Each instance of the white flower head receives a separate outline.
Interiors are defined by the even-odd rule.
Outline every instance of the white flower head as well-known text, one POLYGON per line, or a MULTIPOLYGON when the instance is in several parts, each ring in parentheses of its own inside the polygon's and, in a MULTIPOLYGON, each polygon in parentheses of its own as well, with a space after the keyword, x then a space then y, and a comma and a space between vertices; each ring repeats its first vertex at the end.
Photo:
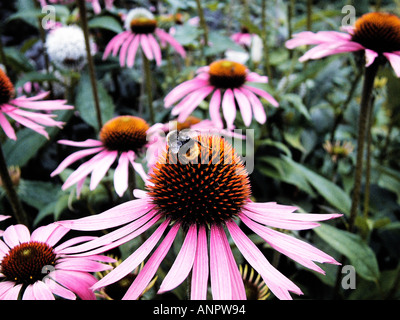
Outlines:
MULTIPOLYGON (((79 71, 84 67, 87 62, 85 42, 84 34, 80 27, 74 25, 59 27, 51 31, 47 36, 45 46, 50 59, 58 68, 62 69, 79 71)), ((92 42, 91 47, 91 52, 94 53, 94 47, 92 42)))
POLYGON ((130 28, 132 20, 141 18, 145 18, 151 20, 152 20, 154 19, 154 15, 148 10, 140 7, 140 8, 131 9, 127 14, 125 18, 124 25, 124 26, 126 30, 130 30, 130 28))

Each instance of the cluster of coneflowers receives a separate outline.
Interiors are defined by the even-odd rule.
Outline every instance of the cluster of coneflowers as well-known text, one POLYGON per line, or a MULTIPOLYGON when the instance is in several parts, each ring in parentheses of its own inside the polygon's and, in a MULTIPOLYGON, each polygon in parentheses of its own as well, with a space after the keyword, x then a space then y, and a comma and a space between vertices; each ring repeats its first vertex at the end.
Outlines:
MULTIPOLYGON (((251 71, 243 64, 228 60, 218 60, 207 66, 199 67, 194 78, 180 84, 165 96, 165 105, 177 119, 179 129, 192 128, 200 129, 190 139, 194 153, 182 155, 187 160, 182 163, 179 151, 173 153, 167 140, 155 132, 168 132, 168 125, 149 123, 144 119, 130 115, 120 115, 106 122, 100 129, 98 138, 79 141, 61 140, 60 144, 80 148, 62 161, 51 175, 56 176, 74 163, 88 157, 65 181, 63 189, 75 186, 78 196, 84 183, 90 174, 90 189, 94 190, 106 174, 113 172, 114 190, 121 198, 128 190, 130 165, 145 182, 145 190, 133 190, 135 199, 125 202, 102 213, 74 220, 60 221, 41 227, 31 232, 23 224, 11 225, 2 232, 0 243, 0 299, 54 299, 58 297, 66 299, 97 299, 95 294, 112 299, 117 297, 111 294, 118 284, 124 283, 125 292, 117 296, 123 299, 137 299, 154 284, 157 271, 177 238, 178 232, 182 232, 184 239, 179 252, 158 288, 158 293, 163 293, 174 289, 190 276, 190 299, 246 299, 247 266, 244 270, 236 264, 229 238, 258 275, 254 285, 260 288, 258 298, 265 297, 265 285, 278 299, 291 299, 291 293, 302 294, 301 289, 273 266, 240 226, 258 235, 274 249, 306 267, 320 273, 325 273, 317 263, 339 264, 333 258, 310 244, 286 233, 281 230, 305 230, 317 227, 319 222, 339 217, 341 214, 318 214, 296 213, 297 208, 272 202, 260 203, 253 200, 247 168, 230 143, 221 134, 207 133, 207 129, 216 128, 227 134, 232 133, 239 109, 244 125, 249 127, 253 118, 262 125, 267 120, 263 99, 277 108, 278 103, 267 91, 251 86, 252 82, 267 83, 267 78, 251 71), (151 234, 127 259, 118 262, 103 254, 144 234, 151 234), (70 230, 89 231, 109 230, 103 236, 95 237, 84 235, 59 243, 70 230), (191 114, 208 96, 209 121, 194 118, 191 114), (153 150, 146 167, 139 161, 145 150, 153 150), (110 170, 117 160, 116 170, 110 170)), ((304 45, 318 45, 308 51, 300 60, 315 59, 342 52, 361 51, 365 53, 366 68, 388 60, 398 75, 400 71, 400 19, 392 15, 372 12, 360 18, 352 28, 347 28, 345 33, 329 31, 299 33, 287 42, 287 47, 292 48, 304 45)), ((120 67, 133 67, 138 50, 150 61, 154 60, 157 66, 162 63, 162 47, 168 43, 183 58, 186 54, 184 48, 167 32, 158 27, 156 19, 150 11, 141 8, 131 10, 125 17, 124 25, 126 30, 112 38, 105 50, 103 58, 119 55, 120 67)), ((48 137, 45 127, 62 126, 49 111, 72 108, 63 100, 44 100, 48 92, 29 97, 24 96, 16 97, 13 85, 5 73, 0 71, 0 125, 9 139, 16 139, 15 127, 22 125, 48 137)), ((78 46, 84 46, 81 30, 76 27, 59 26, 49 32, 47 47, 49 55, 55 65, 80 69, 87 56, 78 46), (61 41, 64 46, 57 51, 52 45, 61 41), (64 38, 57 38, 58 32, 63 32, 64 38)), ((91 1, 96 11, 100 10, 97 1, 91 1)), ((106 1, 106 6, 112 6, 112 1, 106 1)), ((9 216, 0 216, 0 220, 6 220, 9 216)), ((250 279, 255 275, 252 269, 250 279)))

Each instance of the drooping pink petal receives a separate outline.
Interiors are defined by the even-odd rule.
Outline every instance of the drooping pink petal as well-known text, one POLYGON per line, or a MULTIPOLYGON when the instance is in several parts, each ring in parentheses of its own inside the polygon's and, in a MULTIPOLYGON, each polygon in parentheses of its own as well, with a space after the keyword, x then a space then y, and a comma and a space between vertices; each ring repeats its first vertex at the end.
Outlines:
POLYGON ((196 253, 197 239, 197 230, 196 223, 190 226, 184 241, 180 250, 173 264, 161 284, 159 289, 158 294, 168 291, 172 290, 184 281, 192 268, 196 253))
POLYGON ((3 130, 8 137, 13 140, 17 140, 17 138, 15 132, 13 128, 7 119, 4 115, 3 112, 0 112, 0 124, 3 130))
POLYGON ((180 227, 180 223, 175 223, 171 228, 168 233, 139 273, 125 295, 121 300, 136 300, 145 289, 157 271, 159 266, 168 252, 170 248, 173 243, 177 233, 180 227))
POLYGON ((76 299, 76 295, 74 293, 60 285, 56 282, 48 278, 47 277, 44 281, 45 283, 49 288, 52 292, 54 294, 62 298, 70 300, 74 300, 76 299))
POLYGON ((386 52, 382 54, 387 58, 395 73, 397 77, 400 77, 400 52, 396 52, 388 53, 386 52))
MULTIPOLYGON (((12 288, 15 286, 15 282, 9 281, 1 281, 0 284, 0 300, 6 300, 8 299, 4 299, 4 295, 5 295, 11 290, 17 290, 12 288)), ((20 288, 17 288, 18 292, 17 293, 17 297, 20 289, 20 288)), ((11 298, 8 300, 17 300, 11 298)), ((22 285, 21 286, 22 288, 22 285)))
POLYGON ((162 62, 162 56, 160 47, 156 40, 152 34, 148 34, 148 40, 149 44, 152 49, 157 66, 160 66, 162 62))
POLYGON ((323 31, 315 33, 308 31, 298 33, 294 34, 292 39, 288 40, 285 45, 289 49, 293 49, 296 47, 306 45, 311 45, 325 43, 329 42, 346 41, 351 41, 351 35, 345 33, 334 31, 323 31))
POLYGON ((223 97, 222 104, 222 109, 224 117, 225 118, 227 127, 229 130, 234 128, 234 123, 236 116, 236 107, 234 97, 232 90, 228 88, 225 92, 223 97))
POLYGON ((100 214, 73 220, 67 220, 56 222, 69 229, 85 231, 99 230, 116 227, 132 221, 149 212, 154 206, 146 199, 138 199, 126 202, 110 209, 100 214))
POLYGON ((25 108, 35 110, 49 111, 56 110, 62 110, 73 109, 74 107, 75 106, 66 105, 67 100, 53 100, 33 101, 26 98, 19 97, 10 101, 10 104, 23 108, 25 108))
POLYGON ((164 104, 167 108, 171 106, 186 95, 202 87, 209 85, 208 81, 202 80, 195 78, 194 79, 186 81, 180 84, 170 91, 164 99, 164 104))
POLYGON ((83 300, 95 300, 96 298, 94 292, 90 288, 93 284, 97 282, 97 279, 92 275, 88 273, 76 271, 56 270, 52 272, 52 278, 60 284, 75 293, 83 300))
POLYGON ((251 82, 257 82, 264 83, 268 83, 268 77, 266 76, 261 76, 258 74, 254 72, 250 72, 246 77, 246 81, 251 82))
POLYGON ((157 223, 161 216, 155 211, 151 211, 143 215, 138 219, 103 236, 92 240, 77 246, 72 247, 62 250, 62 253, 73 253, 75 257, 89 257, 100 254, 117 247, 135 238, 157 223))
POLYGON ((216 89, 212 96, 210 100, 209 106, 209 110, 210 116, 211 119, 218 129, 222 129, 223 127, 223 122, 220 115, 221 99, 221 91, 220 89, 216 89))
POLYGON ((128 50, 127 57, 126 61, 127 67, 133 67, 135 60, 136 55, 140 42, 140 36, 136 35, 132 41, 128 50))
POLYGON ((128 157, 126 153, 121 153, 120 157, 119 158, 118 164, 114 172, 114 187, 117 194, 118 194, 121 198, 128 187, 129 175, 129 171, 128 164, 129 166, 129 161, 128 157))
POLYGON ((100 152, 100 151, 104 150, 104 147, 100 147, 98 148, 94 148, 81 150, 73 153, 65 158, 59 165, 50 175, 52 177, 59 174, 60 173, 73 163, 89 155, 100 152))
POLYGON ((243 87, 239 89, 243 92, 243 94, 247 96, 252 107, 253 112, 255 120, 261 124, 265 123, 267 119, 266 113, 262 104, 258 97, 252 92, 245 88, 243 87))
POLYGON ((153 60, 154 58, 153 53, 150 46, 147 35, 145 34, 141 34, 140 37, 140 44, 142 49, 144 53, 144 54, 148 60, 153 60))
POLYGON ((374 51, 369 49, 365 49, 365 58, 366 62, 365 66, 368 67, 373 63, 378 56, 378 53, 374 51))
POLYGON ((322 269, 313 263, 313 261, 321 263, 329 263, 338 264, 333 258, 322 251, 305 242, 283 233, 271 229, 267 227, 262 226, 246 217, 245 215, 241 215, 241 220, 252 230, 260 236, 276 250, 291 258, 301 264, 317 272, 323 273, 322 269))
POLYGON ((74 257, 76 258, 69 258, 57 263, 57 270, 69 270, 71 271, 78 270, 82 272, 99 272, 107 270, 112 269, 112 266, 108 265, 95 261, 85 258, 80 258, 74 257))
POLYGON ((87 140, 81 141, 62 140, 58 140, 58 143, 61 144, 70 146, 83 147, 96 147, 103 146, 103 144, 100 140, 88 139, 87 140))
POLYGON ((87 177, 94 169, 99 167, 98 164, 103 161, 102 160, 103 158, 108 157, 109 152, 108 150, 104 150, 99 153, 93 157, 93 158, 82 164, 67 178, 62 187, 63 191, 67 189, 78 182, 85 177, 87 177))
POLYGON ((279 103, 267 92, 261 89, 247 85, 242 86, 265 99, 275 107, 279 107, 279 103))
POLYGON ((124 42, 132 33, 129 31, 125 31, 115 37, 118 37, 115 41, 113 45, 112 55, 115 57, 116 56, 119 49, 124 42))
POLYGON ((134 270, 138 266, 142 263, 154 248, 158 242, 161 238, 170 221, 164 221, 138 249, 127 258, 118 265, 114 270, 107 274, 104 278, 100 279, 97 283, 93 285, 92 290, 97 290, 118 281, 134 270))
POLYGON ((49 139, 49 135, 48 134, 45 130, 43 126, 41 126, 30 120, 25 118, 25 117, 19 115, 13 111, 9 111, 11 112, 7 112, 7 115, 24 126, 44 136, 48 139, 49 139))
POLYGON ((59 121, 56 121, 52 118, 57 116, 55 115, 38 113, 27 111, 21 109, 17 109, 13 111, 14 114, 18 114, 18 115, 42 125, 47 126, 56 126, 60 128, 62 128, 62 127, 64 123, 59 121))
POLYGON ((186 103, 188 104, 184 106, 186 107, 180 111, 178 118, 178 122, 184 122, 187 118, 196 108, 214 89, 214 87, 212 86, 208 86, 195 91, 198 93, 195 95, 191 94, 192 100, 191 98, 190 103, 186 103))
POLYGON ((300 295, 302 292, 295 284, 283 275, 271 265, 262 253, 256 246, 233 221, 228 221, 226 224, 234 242, 244 257, 250 264, 261 276, 268 287, 279 299, 292 299, 288 291, 290 291, 300 295))
POLYGON ((233 255, 232 250, 229 243, 224 231, 222 227, 220 227, 219 230, 221 237, 225 250, 227 256, 230 276, 232 288, 232 300, 246 300, 246 293, 242 276, 241 275, 236 262, 233 255))
POLYGON ((185 97, 176 105, 173 108, 171 112, 172 115, 176 115, 180 114, 180 112, 185 110, 188 107, 193 107, 193 101, 197 100, 198 101, 199 101, 197 105, 196 106, 202 101, 198 98, 204 90, 208 90, 207 88, 210 86, 206 86, 197 89, 189 94, 185 97))
POLYGON ((104 60, 108 59, 107 58, 113 50, 115 50, 117 51, 121 43, 123 43, 118 39, 127 37, 129 33, 130 32, 126 31, 125 32, 118 34, 112 38, 105 48, 105 50, 102 59, 104 60), (116 50, 115 47, 119 44, 118 48, 116 50))
POLYGON ((207 242, 207 236, 206 231, 204 226, 200 226, 198 234, 196 250, 196 254, 193 266, 192 274, 191 289, 191 300, 207 300, 207 293, 209 272, 207 242))
POLYGON ((234 88, 233 91, 242 116, 243 121, 246 127, 250 126, 252 119, 252 112, 250 103, 247 97, 243 93, 243 92, 236 88, 234 88))
POLYGON ((216 225, 212 225, 210 235, 210 265, 211 287, 212 294, 213 300, 219 300, 232 299, 232 288, 230 276, 230 271, 228 266, 229 262, 224 246, 222 238, 226 234, 222 234, 219 229, 220 227, 216 225))
POLYGON ((121 49, 119 55, 119 62, 121 67, 124 67, 126 62, 127 52, 130 45, 132 41, 135 36, 134 34, 130 34, 128 38, 125 40, 121 46, 121 49))
POLYGON ((184 59, 186 57, 186 53, 185 50, 181 44, 174 38, 165 31, 159 28, 156 28, 155 32, 156 34, 160 39, 161 40, 168 42, 184 59))
POLYGON ((355 42, 347 41, 343 41, 341 42, 333 42, 323 43, 307 51, 303 56, 299 58, 299 61, 302 62, 312 59, 318 59, 323 58, 327 56, 336 54, 341 53, 357 51, 365 49, 361 44, 355 42))

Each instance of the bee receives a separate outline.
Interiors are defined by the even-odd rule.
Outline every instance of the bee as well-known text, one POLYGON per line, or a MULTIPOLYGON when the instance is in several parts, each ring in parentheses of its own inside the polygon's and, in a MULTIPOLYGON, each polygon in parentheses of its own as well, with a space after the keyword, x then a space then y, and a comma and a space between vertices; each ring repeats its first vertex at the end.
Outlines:
POLYGON ((200 153, 199 145, 202 146, 201 142, 196 139, 195 138, 199 135, 199 131, 189 130, 185 130, 181 131, 175 130, 170 132, 169 132, 166 138, 169 148, 170 152, 174 154, 178 154, 183 157, 190 161, 194 160, 200 153))

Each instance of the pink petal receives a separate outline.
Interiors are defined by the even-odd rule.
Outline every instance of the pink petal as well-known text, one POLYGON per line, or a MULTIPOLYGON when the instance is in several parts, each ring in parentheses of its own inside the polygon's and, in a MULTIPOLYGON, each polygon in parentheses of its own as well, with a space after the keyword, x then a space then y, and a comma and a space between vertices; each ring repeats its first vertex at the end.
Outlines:
POLYGON ((151 48, 149 43, 148 38, 146 34, 141 34, 140 37, 140 44, 143 51, 145 55, 148 60, 153 60, 154 58, 151 48))
POLYGON ((52 272, 52 278, 60 284, 75 293, 83 300, 95 300, 96 298, 94 292, 89 288, 98 280, 94 276, 88 273, 75 271, 56 270, 52 272))
POLYGON ((44 136, 48 139, 49 139, 49 135, 48 134, 45 130, 43 126, 41 126, 26 118, 19 115, 13 111, 9 112, 7 112, 7 115, 24 126, 44 136))
POLYGON ((246 293, 242 277, 240 273, 236 262, 233 255, 232 250, 229 243, 224 231, 222 227, 220 227, 220 232, 223 244, 227 255, 231 281, 232 287, 232 300, 246 300, 246 293))
POLYGON ((197 232, 196 223, 190 226, 182 246, 173 264, 164 279, 160 286, 158 293, 159 294, 172 290, 184 281, 192 268, 196 253, 197 237, 197 232))
MULTIPOLYGON (((141 247, 136 250, 134 254, 131 255, 120 264, 103 278, 91 287, 93 291, 113 283, 121 279, 137 267, 146 257, 151 251, 159 240, 163 233, 166 227, 164 223, 157 228, 157 229, 146 241, 141 247)), ((120 240, 98 249, 91 252, 103 250, 109 250, 114 248, 131 240, 135 237, 139 235, 143 232, 147 230, 152 226, 159 220, 159 216, 158 216, 131 234, 126 237, 120 239, 120 240)))
POLYGON ((9 123, 7 119, 1 111, 0 113, 0 124, 3 130, 8 137, 13 140, 17 140, 17 138, 14 130, 10 123, 9 123))
POLYGON ((136 300, 145 289, 157 271, 159 266, 168 252, 171 246, 180 227, 180 223, 175 223, 170 230, 161 243, 157 248, 133 282, 127 292, 121 300, 136 300))
POLYGON ((126 59, 127 53, 129 46, 130 45, 132 41, 135 36, 134 34, 130 34, 128 38, 124 41, 121 47, 120 53, 119 54, 119 58, 120 66, 123 67, 125 66, 126 59))
MULTIPOLYGON (((212 86, 207 86, 196 91, 196 95, 193 94, 189 97, 191 97, 190 102, 188 100, 185 105, 185 106, 179 114, 178 118, 178 122, 184 122, 187 118, 197 107, 214 89, 214 87, 212 86)), ((176 112, 176 109, 172 110, 176 112)))
POLYGON ((49 287, 53 294, 54 294, 65 299, 71 300, 75 300, 76 299, 76 295, 74 293, 60 285, 56 282, 48 278, 46 278, 44 282, 49 287))
POLYGON ((259 249, 254 244, 233 221, 228 221, 226 224, 234 242, 244 257, 251 265, 262 277, 264 281, 272 292, 280 299, 292 299, 289 293, 289 291, 293 292, 297 294, 302 294, 301 290, 291 281, 283 275, 271 265, 259 249))
POLYGON ((148 34, 148 40, 149 44, 153 51, 156 62, 157 65, 160 66, 162 62, 162 56, 160 47, 156 40, 152 34, 148 34))
POLYGON ((135 60, 136 54, 139 46, 140 40, 140 36, 136 35, 132 41, 128 50, 126 62, 127 62, 127 67, 133 67, 135 60))
POLYGON ((164 103, 167 108, 182 98, 186 95, 202 87, 204 87, 208 85, 208 81, 202 80, 195 78, 196 79, 189 80, 182 83, 176 87, 171 91, 170 91, 164 99, 164 103))
POLYGON ((112 269, 112 266, 108 265, 95 261, 85 258, 79 258, 75 257, 73 258, 69 258, 57 263, 57 270, 69 270, 73 271, 90 272, 99 272, 107 270, 112 269))
POLYGON ((78 151, 70 155, 63 160, 56 169, 52 172, 50 176, 53 177, 58 174, 65 170, 68 166, 77 161, 89 155, 100 152, 104 149, 104 147, 101 147, 97 148, 87 149, 79 151, 78 151))
POLYGON ((118 164, 114 172, 114 187, 117 194, 118 194, 121 198, 128 187, 129 174, 129 170, 128 166, 129 164, 129 160, 126 153, 121 153, 118 163, 118 164))
MULTIPOLYGON (((3 298, 5 294, 6 294, 11 290, 16 290, 14 289, 13 289, 15 285, 15 282, 9 281, 1 281, 0 284, 0 300, 7 300, 3 298)), ((19 287, 17 294, 17 297, 20 289, 19 287)), ((17 300, 15 299, 9 299, 12 300, 17 300)), ((22 288, 22 285, 21 286, 22 288)))
POLYGON ((255 87, 247 86, 249 85, 244 85, 243 87, 251 91, 267 100, 270 103, 275 107, 278 107, 279 105, 279 104, 270 94, 263 90, 255 87))
POLYGON ((296 261, 313 270, 318 272, 323 273, 322 269, 315 265, 312 261, 315 261, 321 263, 329 263, 338 264, 334 259, 320 250, 307 243, 288 235, 271 229, 260 225, 251 220, 244 215, 241 215, 241 220, 252 230, 260 236, 271 245, 271 247, 296 261))
POLYGON ((40 281, 37 281, 32 285, 33 293, 35 300, 55 300, 55 298, 51 291, 44 282, 40 281))
POLYGON ((366 65, 364 66, 368 67, 374 62, 376 57, 378 57, 378 53, 377 53, 374 51, 369 49, 365 49, 365 53, 366 65))
POLYGON ((266 113, 262 104, 258 97, 253 93, 249 90, 243 87, 239 89, 246 95, 249 100, 251 104, 254 116, 254 117, 258 123, 263 124, 265 123, 267 118, 266 113))
POLYGON ((11 248, 12 248, 20 244, 20 243, 29 242, 31 238, 29 230, 25 225, 19 224, 17 225, 12 225, 10 226, 4 231, 3 238, 6 244, 11 248))
POLYGON ((200 226, 197 241, 196 254, 193 266, 192 274, 191 289, 191 300, 206 300, 207 298, 208 278, 209 274, 207 242, 207 236, 206 231, 204 226, 200 226))
POLYGON ((183 47, 178 41, 166 32, 163 30, 159 28, 158 27, 155 31, 156 35, 162 40, 167 42, 184 58, 186 57, 186 53, 184 48, 183 47))
POLYGON ((97 215, 85 217, 80 219, 60 221, 56 222, 67 228, 75 230, 88 231, 107 229, 122 225, 138 218, 152 209, 153 205, 146 199, 139 199, 126 202, 97 215))
POLYGON ((103 146, 103 144, 100 140, 88 139, 84 141, 79 141, 63 140, 59 140, 58 143, 70 146, 83 147, 94 147, 103 146))
POLYGON ((388 59, 388 60, 394 70, 397 77, 400 77, 400 52, 398 53, 388 53, 386 52, 382 54, 388 59))
POLYGON ((122 37, 127 37, 127 33, 129 33, 130 32, 126 31, 119 34, 118 34, 112 38, 108 44, 107 45, 104 52, 103 57, 102 59, 105 60, 114 49, 119 42, 119 39, 122 37))
POLYGON ((67 100, 53 100, 37 101, 33 101, 29 100, 26 98, 19 97, 11 101, 12 104, 19 107, 30 109, 43 111, 60 110, 72 109, 75 107, 68 105, 66 105, 67 100))
POLYGON ((236 116, 236 107, 234 97, 232 90, 228 88, 225 92, 223 98, 222 103, 222 107, 224 118, 225 118, 227 127, 229 130, 234 128, 234 123, 236 116))
POLYGON ((212 96, 210 100, 209 107, 210 118, 216 126, 217 128, 222 129, 223 127, 223 123, 220 115, 221 99, 221 91, 220 89, 216 89, 212 96))
POLYGON ((230 275, 229 268, 229 262, 224 246, 223 241, 223 237, 226 237, 224 231, 220 232, 220 227, 216 225, 211 225, 210 242, 210 265, 211 283, 211 287, 212 295, 214 300, 223 300, 232 298, 232 291, 230 275))
POLYGON ((17 284, 19 285, 16 285, 5 292, 4 295, 1 296, 1 300, 18 300, 18 297, 20 292, 22 288, 22 284, 17 284))
POLYGON ((132 33, 129 31, 124 31, 124 32, 116 36, 118 36, 118 37, 115 42, 113 46, 112 55, 115 56, 116 56, 119 49, 124 42, 132 33))
POLYGON ((31 235, 30 239, 31 241, 35 241, 44 242, 51 246, 53 246, 64 236, 68 233, 69 229, 54 223, 51 223, 51 224, 44 226, 39 227, 34 230, 31 235))
POLYGON ((236 88, 234 88, 233 91, 238 105, 241 112, 242 118, 246 127, 250 126, 250 125, 252 121, 252 115, 251 106, 249 101, 247 97, 243 93, 243 92, 236 88))

